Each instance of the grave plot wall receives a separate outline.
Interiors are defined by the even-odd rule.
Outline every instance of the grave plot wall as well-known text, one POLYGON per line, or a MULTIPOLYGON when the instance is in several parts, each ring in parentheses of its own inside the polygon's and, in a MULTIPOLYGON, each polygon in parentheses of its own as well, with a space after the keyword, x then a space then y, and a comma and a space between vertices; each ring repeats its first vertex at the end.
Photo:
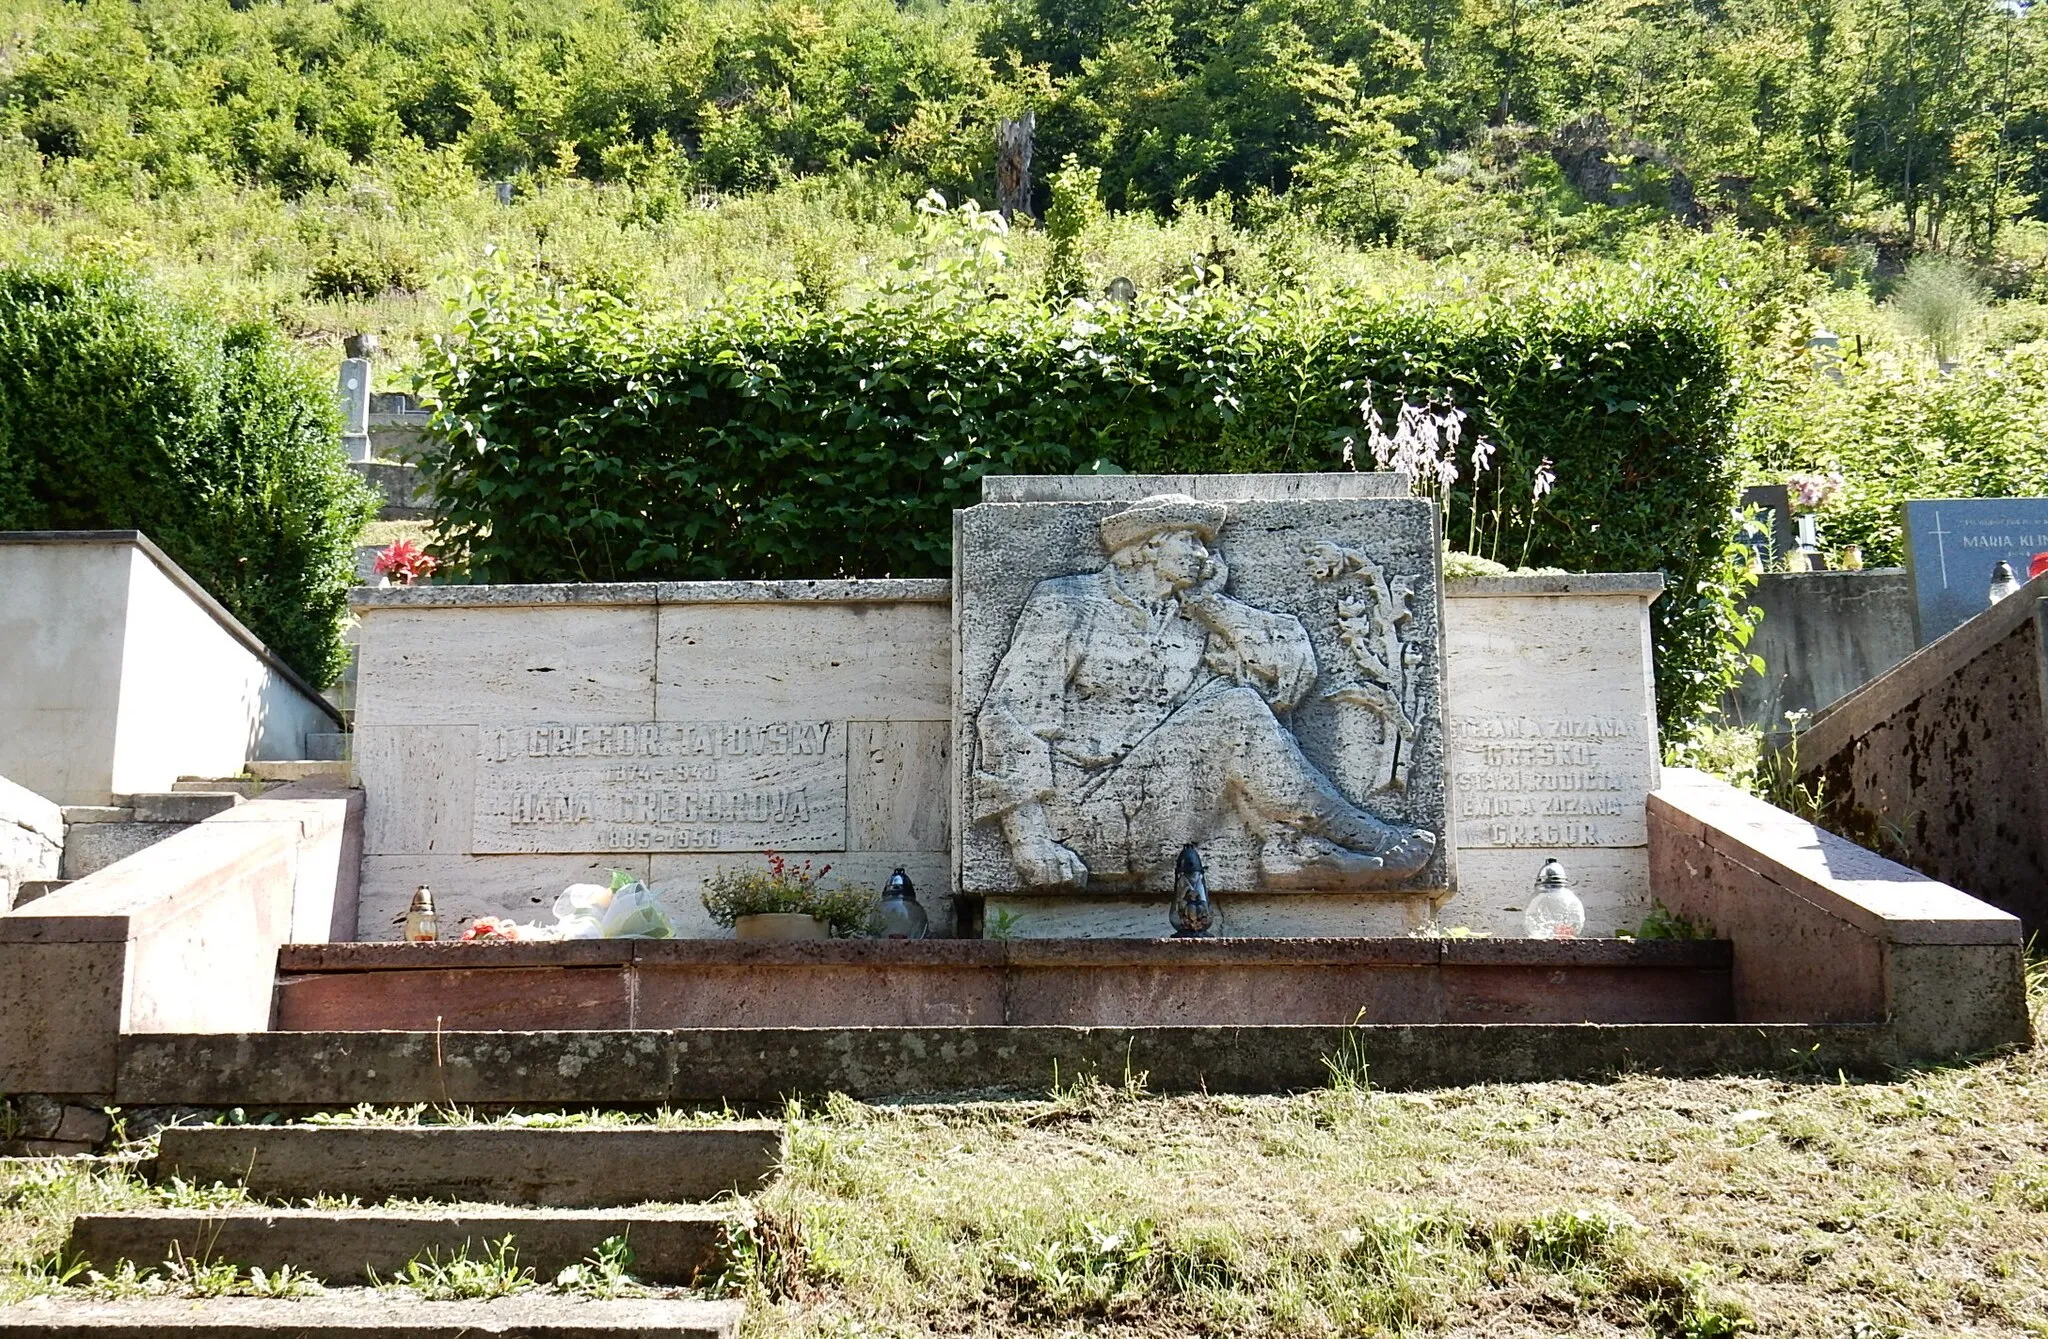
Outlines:
POLYGON ((303 759, 307 733, 339 730, 340 718, 317 694, 149 540, 136 531, 76 532, 0 532, 0 774, 63 805, 106 805, 113 795, 166 791, 182 776, 232 777, 251 759, 303 759))
POLYGON ((911 873, 941 929, 946 928, 950 590, 945 581, 826 581, 442 588, 358 592, 360 663, 354 758, 367 803, 359 937, 389 940, 416 885, 433 887, 447 935, 478 914, 551 922, 550 906, 563 887, 623 869, 657 886, 682 935, 716 935, 697 898, 703 879, 721 866, 758 865, 770 850, 832 866, 834 875, 878 887, 898 864, 911 873))
POLYGON ((1560 860, 1587 907, 1586 934, 1608 935, 1638 925, 1650 905, 1646 798, 1661 782, 1648 608, 1664 587, 1660 576, 1640 573, 1485 578, 1447 583, 1445 617, 1448 738, 1459 887, 1440 913, 1441 922, 1504 935, 1517 935, 1534 877, 1548 857, 1560 860))

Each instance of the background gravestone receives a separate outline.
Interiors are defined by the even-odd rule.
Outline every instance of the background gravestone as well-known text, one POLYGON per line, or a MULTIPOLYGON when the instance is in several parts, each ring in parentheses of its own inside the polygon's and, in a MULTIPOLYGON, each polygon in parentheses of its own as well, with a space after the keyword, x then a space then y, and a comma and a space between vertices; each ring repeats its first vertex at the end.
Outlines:
POLYGON ((2048 498, 2023 499, 1940 499, 1908 501, 1903 507, 1908 571, 1914 590, 1918 645, 1926 645, 1986 608, 1993 569, 2000 560, 2007 562, 2020 582, 2026 581, 2034 555, 2048 553, 2048 498))
POLYGON ((1783 484, 1748 486, 1740 495, 1739 506, 1758 508, 1758 520, 1765 528, 1762 533, 1744 535, 1744 542, 1757 551, 1765 571, 1778 571, 1782 565, 1784 557, 1795 545, 1789 487, 1783 484))
MULTIPOLYGON (((1417 498, 1357 497, 1230 501, 1213 547, 1228 563, 1227 597, 1251 608, 1297 619, 1313 648, 1315 682, 1291 710, 1277 713, 1305 756, 1356 807, 1401 830, 1420 829, 1436 837, 1435 851, 1418 873, 1364 889, 1339 877, 1278 888, 1261 876, 1259 840, 1246 824, 1223 823, 1198 843, 1209 866, 1212 893, 1377 891, 1411 896, 1450 888, 1452 876, 1443 725, 1439 546, 1433 504, 1417 498), (1356 554, 1405 596, 1403 693, 1414 734, 1393 750, 1387 716, 1365 700, 1372 695, 1356 644, 1375 600, 1372 577, 1356 554), (1399 757, 1400 778, 1387 775, 1388 757, 1399 757)), ((961 892, 978 895, 1073 889, 1026 888, 1003 830, 996 819, 978 820, 977 775, 992 771, 977 723, 999 669, 1020 633, 1020 618, 1044 581, 1099 572, 1109 559, 1099 533, 1102 521, 1137 501, 1148 481, 1133 478, 1125 501, 987 503, 956 513, 955 606, 958 683, 955 714, 957 863, 961 892)), ((1114 871, 1099 880, 1094 869, 1081 895, 1164 892, 1171 886, 1171 862, 1131 875, 1114 871)))

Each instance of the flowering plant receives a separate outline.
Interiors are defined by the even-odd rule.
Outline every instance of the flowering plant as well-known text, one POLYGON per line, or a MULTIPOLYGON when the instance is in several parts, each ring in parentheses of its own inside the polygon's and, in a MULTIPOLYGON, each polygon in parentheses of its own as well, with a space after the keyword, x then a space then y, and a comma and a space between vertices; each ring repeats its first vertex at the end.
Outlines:
POLYGON ((375 560, 374 570, 377 575, 389 577, 401 585, 409 586, 431 575, 439 566, 439 560, 428 553, 415 541, 408 539, 399 539, 380 551, 375 560))
POLYGON ((835 937, 848 937, 867 930, 873 919, 877 899, 873 892, 840 884, 828 889, 821 882, 832 868, 829 864, 813 870, 810 860, 796 866, 777 852, 767 852, 767 870, 721 868, 707 879, 702 895, 703 904, 715 923, 730 928, 742 916, 779 913, 809 915, 824 923, 835 937))
POLYGON ((1794 505, 1803 510, 1813 511, 1823 508, 1846 487, 1846 479, 1840 470, 1832 470, 1826 473, 1796 473, 1789 475, 1786 482, 1794 505))
POLYGON ((553 938, 552 933, 537 925, 524 925, 502 917, 482 916, 476 918, 460 935, 460 942, 516 942, 541 940, 553 938))

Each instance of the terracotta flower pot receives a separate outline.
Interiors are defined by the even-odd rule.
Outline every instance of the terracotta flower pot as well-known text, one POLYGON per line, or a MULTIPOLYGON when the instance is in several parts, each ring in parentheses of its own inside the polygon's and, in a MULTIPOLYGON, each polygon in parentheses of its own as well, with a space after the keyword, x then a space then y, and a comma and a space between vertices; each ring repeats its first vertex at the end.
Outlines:
POLYGON ((798 913, 760 913, 736 917, 734 925, 735 938, 746 941, 788 941, 819 940, 828 938, 828 929, 825 923, 810 915, 798 913))

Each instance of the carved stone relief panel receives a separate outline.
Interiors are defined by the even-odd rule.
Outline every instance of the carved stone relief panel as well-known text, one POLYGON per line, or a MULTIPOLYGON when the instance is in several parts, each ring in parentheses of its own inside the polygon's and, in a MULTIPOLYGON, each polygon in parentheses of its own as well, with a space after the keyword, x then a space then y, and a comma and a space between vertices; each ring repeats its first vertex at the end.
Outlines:
POLYGON ((1442 697, 1440 573, 1433 507, 1412 498, 1301 498, 1231 501, 1167 494, 1116 501, 986 504, 958 514, 956 530, 956 823, 960 888, 969 893, 1163 892, 1185 844, 1202 850, 1212 892, 1426 892, 1450 887, 1442 697))

